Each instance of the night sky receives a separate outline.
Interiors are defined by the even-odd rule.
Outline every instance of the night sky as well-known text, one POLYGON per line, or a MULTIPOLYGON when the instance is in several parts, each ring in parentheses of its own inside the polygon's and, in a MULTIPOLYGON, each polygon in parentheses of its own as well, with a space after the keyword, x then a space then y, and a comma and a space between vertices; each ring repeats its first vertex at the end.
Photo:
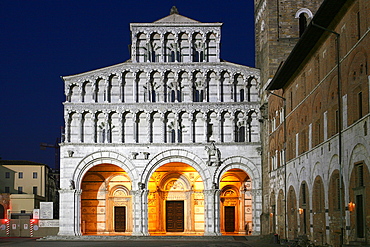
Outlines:
POLYGON ((135 0, 104 0, 0 0, 0 55, 1 59, 0 74, 1 95, 0 100, 0 157, 4 160, 26 160, 44 163, 54 168, 54 149, 40 150, 40 142, 54 145, 61 134, 61 128, 64 124, 63 114, 64 86, 60 76, 71 75, 123 62, 129 59, 128 45, 131 43, 130 38, 129 22, 150 23, 168 15, 172 6, 176 5, 180 14, 201 22, 222 22, 221 49, 221 58, 228 61, 254 67, 254 27, 253 0, 196 0, 135 0))

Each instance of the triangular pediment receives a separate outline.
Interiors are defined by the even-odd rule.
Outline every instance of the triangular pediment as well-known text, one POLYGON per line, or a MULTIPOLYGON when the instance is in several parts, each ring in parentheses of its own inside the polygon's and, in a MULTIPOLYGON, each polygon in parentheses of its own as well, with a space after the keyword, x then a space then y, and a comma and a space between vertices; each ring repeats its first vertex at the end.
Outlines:
POLYGON ((184 16, 175 13, 170 15, 169 15, 154 22, 155 23, 200 23, 200 22, 184 16))

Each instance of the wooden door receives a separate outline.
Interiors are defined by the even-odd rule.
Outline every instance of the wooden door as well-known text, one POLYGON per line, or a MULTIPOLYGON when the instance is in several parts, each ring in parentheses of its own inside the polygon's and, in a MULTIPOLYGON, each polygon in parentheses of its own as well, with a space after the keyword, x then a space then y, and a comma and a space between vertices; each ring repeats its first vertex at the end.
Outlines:
POLYGON ((166 201, 166 231, 169 232, 183 232, 184 230, 184 201, 166 201))
POLYGON ((235 206, 225 206, 224 209, 224 216, 225 216, 224 220, 225 228, 225 232, 234 232, 235 230, 235 206))
POLYGON ((120 207, 116 206, 115 208, 114 206, 114 224, 115 232, 125 232, 126 228, 126 207, 118 206, 120 207))

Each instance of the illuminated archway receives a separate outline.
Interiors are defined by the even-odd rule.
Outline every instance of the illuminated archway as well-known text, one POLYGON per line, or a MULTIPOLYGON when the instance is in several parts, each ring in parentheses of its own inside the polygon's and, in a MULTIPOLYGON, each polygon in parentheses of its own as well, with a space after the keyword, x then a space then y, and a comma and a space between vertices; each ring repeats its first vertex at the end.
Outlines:
POLYGON ((132 221, 132 199, 130 193, 132 189, 132 183, 127 173, 119 167, 111 164, 101 164, 93 167, 87 171, 82 179, 81 186, 82 191, 81 198, 81 228, 82 234, 118 234, 131 233, 133 228, 132 221))
POLYGON ((189 165, 181 162, 170 162, 156 169, 150 178, 148 185, 149 192, 148 195, 148 230, 151 235, 170 234, 204 234, 204 193, 203 195, 204 186, 203 181, 196 169, 189 165))
POLYGON ((252 183, 248 174, 242 170, 234 168, 225 172, 221 178, 219 187, 221 191, 220 198, 221 203, 220 208, 220 229, 222 234, 234 234, 236 233, 251 234, 253 230, 252 225, 252 193, 251 195, 252 187, 252 183))

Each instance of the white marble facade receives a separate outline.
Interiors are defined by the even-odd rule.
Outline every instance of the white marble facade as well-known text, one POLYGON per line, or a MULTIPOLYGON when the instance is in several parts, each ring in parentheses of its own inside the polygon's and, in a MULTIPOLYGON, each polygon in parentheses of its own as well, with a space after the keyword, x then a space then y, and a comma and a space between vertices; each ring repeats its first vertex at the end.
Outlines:
MULTIPOLYGON (((194 168, 199 174, 203 183, 204 205, 203 226, 201 233, 205 235, 220 235, 223 228, 221 224, 220 180, 225 173, 235 169, 245 172, 251 181, 252 215, 253 234, 260 234, 260 217, 262 206, 261 189, 261 160, 259 130, 259 101, 258 94, 259 70, 245 66, 222 61, 220 55, 221 23, 202 23, 180 15, 173 9, 170 15, 152 23, 134 23, 130 25, 132 35, 131 58, 123 63, 71 76, 64 76, 66 100, 64 104, 65 137, 61 145, 60 235, 83 235, 83 228, 81 220, 81 183, 87 171, 100 164, 110 164, 121 168, 126 172, 131 184, 129 191, 131 200, 126 224, 130 226, 130 235, 148 235, 148 183, 153 173, 163 165, 173 162, 180 162, 194 168)), ((242 232, 246 219, 240 216, 234 232, 242 232)), ((242 196, 244 187, 240 187, 238 193, 242 196)))

